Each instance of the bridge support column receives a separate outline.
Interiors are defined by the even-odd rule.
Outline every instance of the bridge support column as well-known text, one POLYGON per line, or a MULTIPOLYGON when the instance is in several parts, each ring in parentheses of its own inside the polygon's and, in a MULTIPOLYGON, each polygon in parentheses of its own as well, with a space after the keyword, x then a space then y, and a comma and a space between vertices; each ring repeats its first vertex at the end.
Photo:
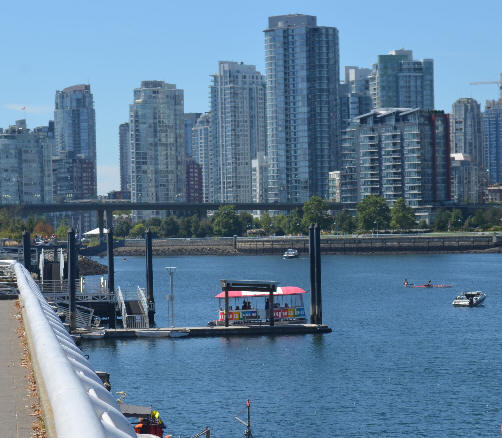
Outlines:
POLYGON ((100 209, 98 209, 97 212, 97 219, 98 223, 99 233, 100 244, 103 243, 103 238, 104 232, 103 234, 104 222, 104 210, 100 209))
POLYGON ((113 227, 113 210, 109 209, 106 209, 105 214, 106 212, 106 227, 109 229, 113 227))

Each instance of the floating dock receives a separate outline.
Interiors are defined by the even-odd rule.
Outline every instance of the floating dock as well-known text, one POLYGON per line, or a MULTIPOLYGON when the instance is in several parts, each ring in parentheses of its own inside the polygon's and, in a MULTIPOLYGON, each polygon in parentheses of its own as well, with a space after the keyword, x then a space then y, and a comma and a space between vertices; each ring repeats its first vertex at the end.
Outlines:
MULTIPOLYGON (((332 329, 326 325, 306 324, 287 324, 285 325, 277 325, 273 326, 267 325, 245 326, 231 326, 227 327, 223 326, 160 328, 146 329, 141 329, 142 332, 149 332, 156 333, 163 330, 168 331, 176 331, 189 332, 186 337, 217 337, 240 336, 260 336, 264 335, 271 336, 314 334, 332 333, 332 329)), ((107 339, 133 338, 137 337, 135 329, 106 329, 104 338, 107 339)), ((155 338, 154 334, 151 339, 155 338)))

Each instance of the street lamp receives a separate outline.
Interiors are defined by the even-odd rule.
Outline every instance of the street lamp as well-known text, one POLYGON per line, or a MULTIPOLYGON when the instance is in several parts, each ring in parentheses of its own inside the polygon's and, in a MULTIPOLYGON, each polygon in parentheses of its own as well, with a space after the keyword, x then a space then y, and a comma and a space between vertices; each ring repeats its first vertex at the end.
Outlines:
POLYGON ((378 238, 378 221, 376 220, 375 219, 374 224, 376 228, 376 235, 378 238))

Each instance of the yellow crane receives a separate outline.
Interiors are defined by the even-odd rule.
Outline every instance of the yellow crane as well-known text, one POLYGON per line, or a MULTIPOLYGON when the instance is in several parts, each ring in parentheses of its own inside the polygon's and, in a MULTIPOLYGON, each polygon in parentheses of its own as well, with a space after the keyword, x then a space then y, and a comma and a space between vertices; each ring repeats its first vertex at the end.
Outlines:
POLYGON ((468 85, 478 85, 491 84, 495 84, 499 86, 500 93, 500 97, 502 100, 502 73, 501 73, 499 81, 482 81, 472 82, 468 85))

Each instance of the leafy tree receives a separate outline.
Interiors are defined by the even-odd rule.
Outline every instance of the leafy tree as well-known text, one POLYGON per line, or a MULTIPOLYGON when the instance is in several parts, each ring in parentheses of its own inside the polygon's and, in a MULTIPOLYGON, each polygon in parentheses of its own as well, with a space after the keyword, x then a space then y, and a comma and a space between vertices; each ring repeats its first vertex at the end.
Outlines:
POLYGON ((144 235, 145 231, 145 225, 142 223, 138 223, 131 229, 129 234, 133 237, 141 237, 144 235))
POLYGON ((273 230, 272 230, 274 234, 279 236, 284 235, 286 234, 288 227, 288 221, 286 216, 282 214, 280 214, 274 218, 273 224, 273 230))
POLYGON ((272 219, 267 211, 261 216, 260 221, 260 228, 262 228, 265 232, 268 235, 272 234, 272 219))
POLYGON ((200 220, 198 215, 196 214, 195 214, 190 217, 190 233, 192 237, 198 237, 200 225, 200 220))
POLYGON ((190 218, 186 217, 182 217, 179 221, 179 226, 178 237, 182 237, 184 238, 191 237, 191 233, 192 223, 190 218))
POLYGON ((161 232, 162 237, 175 237, 178 235, 179 231, 179 223, 176 217, 172 216, 168 216, 168 217, 162 220, 160 228, 161 232))
POLYGON ((204 237, 208 236, 212 234, 212 231, 211 226, 207 218, 205 218, 199 222, 199 227, 196 234, 196 237, 204 237))
POLYGON ((224 206, 220 206, 213 216, 212 225, 214 234, 218 236, 227 236, 240 235, 242 230, 240 222, 234 206, 230 205, 226 205, 224 206))
POLYGON ((456 209, 451 212, 450 217, 450 230, 456 231, 461 229, 463 225, 464 221, 461 210, 456 209))
POLYGON ((301 233, 302 233, 302 219, 298 210, 299 209, 294 209, 296 210, 291 211, 287 217, 287 233, 293 235, 297 235, 301 233))
POLYGON ((441 209, 436 215, 433 222, 432 226, 435 232, 436 231, 444 231, 448 230, 448 227, 450 218, 450 214, 447 210, 443 209, 441 209))
POLYGON ((128 236, 131 228, 131 225, 129 221, 125 220, 118 220, 115 225, 114 230, 113 230, 115 235, 120 237, 124 237, 128 236))
POLYGON ((394 203, 394 205, 391 211, 391 220, 390 225, 392 229, 404 230, 408 230, 413 228, 416 224, 416 219, 414 211, 412 207, 406 205, 404 198, 398 198, 394 203))
POLYGON ((356 228, 356 223, 353 217, 349 214, 347 210, 341 210, 335 217, 336 224, 336 228, 341 232, 350 234, 354 232, 356 228))
POLYGON ((59 223, 56 231, 56 235, 59 240, 63 240, 67 239, 67 234, 70 228, 67 222, 66 217, 63 216, 59 223))
POLYGON ((41 236, 50 236, 54 234, 54 230, 51 224, 48 223, 43 220, 39 220, 36 224, 33 229, 33 234, 41 236))
POLYGON ((325 229, 329 227, 330 221, 327 214, 328 206, 327 202, 318 196, 312 196, 309 200, 304 203, 303 208, 303 217, 302 224, 305 230, 309 228, 310 224, 317 224, 322 228, 320 229, 325 229))
POLYGON ((386 229, 389 227, 390 217, 390 210, 385 200, 382 197, 371 195, 362 200, 357 206, 357 221, 359 229, 366 231, 377 229, 386 229))

